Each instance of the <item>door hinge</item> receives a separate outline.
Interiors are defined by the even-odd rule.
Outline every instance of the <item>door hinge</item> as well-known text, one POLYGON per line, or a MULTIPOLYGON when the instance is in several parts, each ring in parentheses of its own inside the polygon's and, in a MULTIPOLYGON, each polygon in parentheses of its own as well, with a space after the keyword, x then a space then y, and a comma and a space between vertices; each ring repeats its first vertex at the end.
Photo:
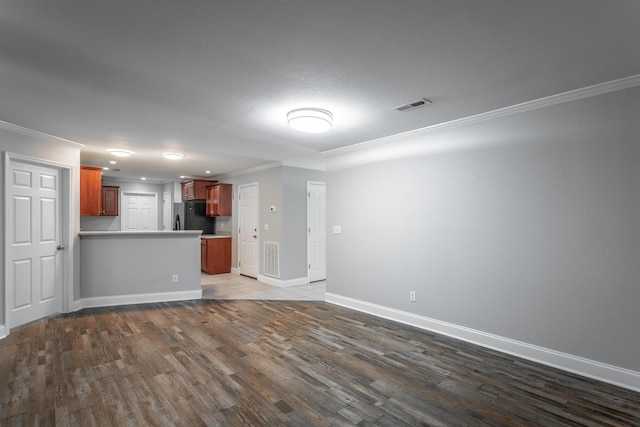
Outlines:
POLYGON ((308 192, 308 196, 310 199, 311 195, 310 192, 308 192))
POLYGON ((311 264, 309 264, 308 268, 311 269, 311 264))

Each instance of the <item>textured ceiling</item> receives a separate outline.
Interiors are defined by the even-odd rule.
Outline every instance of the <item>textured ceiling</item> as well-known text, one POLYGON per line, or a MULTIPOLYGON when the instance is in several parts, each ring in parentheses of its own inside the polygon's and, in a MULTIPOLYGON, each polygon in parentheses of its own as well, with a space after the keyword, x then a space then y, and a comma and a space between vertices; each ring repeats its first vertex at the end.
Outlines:
POLYGON ((200 176, 208 169, 214 176, 277 161, 322 169, 324 151, 404 132, 640 73, 640 2, 619 0, 389 1, 359 0, 335 1, 296 0, 172 1, 1 0, 0 5, 0 120, 84 144, 82 163, 103 166, 110 160, 106 148, 121 147, 136 151, 136 156, 119 162, 120 172, 106 175, 162 181, 177 179, 179 175, 200 176), (329 109, 334 115, 334 128, 326 134, 301 134, 286 127, 286 112, 307 106, 329 109), (402 114, 390 108, 425 96, 434 104, 402 114), (187 157, 175 163, 160 158, 160 151, 182 151, 187 157))

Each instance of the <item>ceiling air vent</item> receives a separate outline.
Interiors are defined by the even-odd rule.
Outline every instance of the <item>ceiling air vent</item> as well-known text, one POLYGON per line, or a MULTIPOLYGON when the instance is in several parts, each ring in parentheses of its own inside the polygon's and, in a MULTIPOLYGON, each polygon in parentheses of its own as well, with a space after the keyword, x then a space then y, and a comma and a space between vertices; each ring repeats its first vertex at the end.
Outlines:
POLYGON ((392 108, 394 110, 402 112, 412 110, 426 105, 431 104, 431 101, 425 98, 421 98, 421 99, 405 104, 400 105, 392 108))

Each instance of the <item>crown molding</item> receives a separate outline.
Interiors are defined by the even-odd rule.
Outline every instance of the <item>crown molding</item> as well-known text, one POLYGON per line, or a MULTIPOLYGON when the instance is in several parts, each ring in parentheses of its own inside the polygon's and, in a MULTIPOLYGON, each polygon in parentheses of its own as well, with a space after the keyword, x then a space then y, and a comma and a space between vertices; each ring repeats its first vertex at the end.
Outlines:
POLYGON ((282 167, 289 167, 303 169, 307 170, 322 171, 322 172, 326 171, 326 166, 322 160, 319 162, 298 162, 282 161, 282 167))
POLYGON ((531 111, 578 100, 632 88, 640 86, 640 73, 631 76, 553 95, 474 115, 436 124, 422 128, 338 148, 325 151, 321 153, 325 158, 330 158, 353 152, 370 149, 379 146, 416 138, 447 130, 479 123, 525 112, 531 111))
POLYGON ((79 143, 55 136, 31 129, 27 128, 4 121, 0 121, 0 128, 11 132, 20 134, 38 139, 47 142, 62 143, 81 149, 85 148, 85 145, 79 143))
POLYGON ((246 169, 227 173, 219 175, 212 177, 215 179, 220 179, 229 178, 237 176, 245 175, 283 166, 282 162, 278 161, 269 163, 246 169))

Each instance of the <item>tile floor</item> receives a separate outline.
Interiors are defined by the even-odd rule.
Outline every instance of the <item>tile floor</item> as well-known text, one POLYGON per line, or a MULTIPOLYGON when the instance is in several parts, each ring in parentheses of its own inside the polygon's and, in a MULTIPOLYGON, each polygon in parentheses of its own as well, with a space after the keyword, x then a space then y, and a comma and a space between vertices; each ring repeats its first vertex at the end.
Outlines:
POLYGON ((285 288, 282 288, 260 282, 255 279, 235 274, 219 274, 215 275, 201 274, 201 280, 203 292, 203 299, 236 300, 240 299, 255 300, 287 300, 310 301, 324 301, 326 288, 325 281, 316 282, 309 284, 285 288))

